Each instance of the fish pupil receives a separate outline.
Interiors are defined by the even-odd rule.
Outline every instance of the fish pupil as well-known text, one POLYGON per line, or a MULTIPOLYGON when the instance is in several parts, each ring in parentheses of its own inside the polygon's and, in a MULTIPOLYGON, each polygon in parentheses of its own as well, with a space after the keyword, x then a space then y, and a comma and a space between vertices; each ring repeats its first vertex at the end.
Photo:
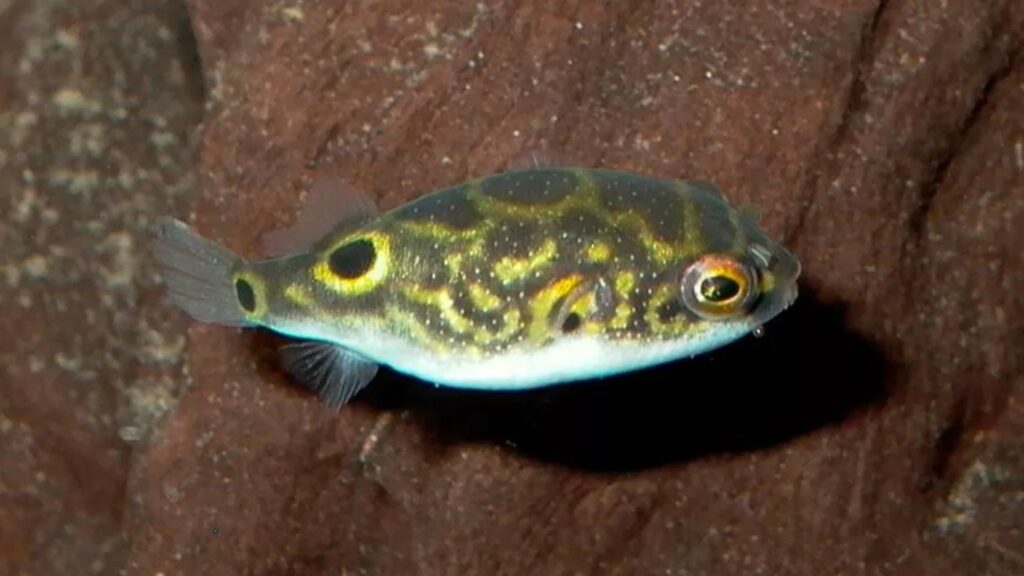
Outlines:
POLYGON ((740 286, 734 279, 721 275, 716 276, 711 276, 703 279, 700 285, 700 293, 703 298, 711 302, 722 302, 730 300, 739 294, 740 290, 740 286))
POLYGON ((236 295, 239 303, 244 310, 251 313, 255 310, 256 304, 255 293, 250 283, 243 279, 238 279, 235 283, 236 295))
POLYGON ((562 324, 562 332, 569 333, 573 332, 579 328, 581 324, 581 318, 579 314, 575 312, 570 312, 565 318, 562 324))
POLYGON ((367 239, 359 239, 339 247, 331 254, 328 260, 329 267, 334 274, 342 278, 352 279, 361 277, 371 268, 376 258, 376 250, 372 242, 367 239))

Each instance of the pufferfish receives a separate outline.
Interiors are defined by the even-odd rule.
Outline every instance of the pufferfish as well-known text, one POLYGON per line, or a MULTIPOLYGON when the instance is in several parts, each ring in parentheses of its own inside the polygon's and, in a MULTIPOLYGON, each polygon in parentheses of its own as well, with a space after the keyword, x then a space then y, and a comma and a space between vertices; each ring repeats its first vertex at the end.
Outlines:
POLYGON ((704 182, 657 179, 619 171, 547 167, 503 173, 440 190, 378 215, 372 202, 340 186, 320 186, 293 229, 271 234, 290 253, 264 260, 247 260, 200 236, 178 220, 166 220, 159 227, 155 248, 171 301, 197 320, 223 325, 263 327, 300 341, 284 348, 284 365, 300 382, 317 391, 330 406, 341 406, 373 379, 380 364, 437 385, 484 390, 521 390, 613 375, 704 353, 754 331, 795 301, 799 260, 760 229, 746 211, 732 208, 716 187, 704 182))

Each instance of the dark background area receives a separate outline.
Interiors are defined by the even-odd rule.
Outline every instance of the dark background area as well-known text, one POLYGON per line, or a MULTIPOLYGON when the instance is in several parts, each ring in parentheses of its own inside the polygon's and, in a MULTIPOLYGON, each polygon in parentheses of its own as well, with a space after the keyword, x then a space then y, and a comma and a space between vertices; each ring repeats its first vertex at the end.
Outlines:
POLYGON ((1024 12, 1014 0, 793 2, 442 2, 0 0, 0 455, 0 574, 773 574, 1024 574, 1024 231, 1024 12), (243 254, 257 254, 260 235, 290 222, 316 173, 331 170, 386 204, 505 168, 535 154, 660 176, 714 181, 734 203, 758 207, 764 227, 798 254, 804 266, 799 303, 766 326, 766 334, 695 359, 598 382, 519 394, 485 394, 436 389, 387 371, 353 404, 334 414, 287 380, 274 362, 275 336, 190 323, 166 302, 147 246, 154 221, 176 215, 243 254))

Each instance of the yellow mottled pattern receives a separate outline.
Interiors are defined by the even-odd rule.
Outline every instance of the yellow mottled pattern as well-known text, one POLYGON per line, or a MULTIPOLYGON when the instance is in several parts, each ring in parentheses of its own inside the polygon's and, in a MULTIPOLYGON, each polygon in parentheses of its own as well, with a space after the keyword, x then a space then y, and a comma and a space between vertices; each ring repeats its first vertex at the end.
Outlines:
POLYGON ((552 262, 558 252, 557 242, 549 238, 544 240, 541 246, 528 256, 523 258, 507 257, 500 259, 494 266, 494 272, 503 283, 509 284, 537 272, 552 262))
POLYGON ((520 330, 522 320, 520 311, 514 307, 509 307, 502 315, 500 326, 498 330, 491 332, 484 330, 478 331, 474 336, 474 341, 479 344, 490 344, 494 342, 505 342, 511 338, 520 330))
POLYGON ((455 253, 450 253, 444 257, 444 263, 449 273, 453 277, 459 277, 462 273, 462 267, 465 257, 462 253, 457 252, 455 253))
POLYGON ((661 320, 658 313, 659 308, 673 298, 677 296, 674 286, 666 284, 661 286, 653 293, 648 302, 644 315, 645 320, 652 330, 659 332, 675 333, 679 331, 684 325, 681 317, 677 317, 667 322, 661 320))
POLYGON ((648 225, 643 218, 634 213, 624 213, 612 216, 612 221, 618 226, 635 233, 640 241, 647 249, 651 257, 656 261, 659 266, 663 266, 667 264, 678 256, 678 252, 672 244, 658 239, 650 230, 648 225))
POLYGON ((447 287, 431 290, 411 285, 404 285, 402 289, 407 298, 414 302, 434 307, 439 311, 440 317, 455 331, 460 333, 471 332, 474 328, 473 323, 458 310, 447 287))
POLYGON ((297 305, 306 308, 313 308, 315 304, 313 297, 308 288, 300 284, 292 283, 287 286, 284 291, 285 298, 297 305))
POLYGON ((614 287, 618 301, 616 305, 614 314, 609 324, 614 328, 621 329, 626 327, 633 311, 630 299, 635 286, 635 275, 632 271, 626 270, 618 273, 615 277, 614 287))
POLYGON ((697 206, 692 202, 684 202, 683 226, 685 236, 683 248, 685 252, 692 254, 700 254, 706 251, 704 242, 702 238, 701 224, 697 206))
POLYGON ((470 299, 474 306, 484 312, 491 312, 497 310, 502 304, 502 299, 480 283, 474 282, 469 284, 467 288, 470 299))
POLYGON ((594 241, 589 243, 584 252, 585 259, 594 263, 605 263, 612 257, 612 249, 606 242, 598 241, 594 241))
MULTIPOLYGON (((577 298, 569 305, 568 312, 577 314, 582 320, 580 331, 591 335, 600 333, 604 328, 601 320, 592 316, 596 309, 595 295, 593 290, 589 290, 577 298)), ((558 329, 557 325, 553 328, 558 329)))
POLYGON ((444 353, 448 348, 445 342, 438 341, 436 331, 432 330, 419 318, 414 314, 400 308, 388 306, 384 310, 385 322, 394 330, 410 340, 418 343, 436 353, 444 353))
MULTIPOLYGON (((632 341, 667 340, 697 329, 687 314, 659 317, 659 308, 679 295, 678 277, 683 264, 707 250, 701 203, 686 184, 662 181, 658 194, 678 194, 663 206, 631 203, 651 200, 632 193, 626 180, 613 190, 601 190, 610 172, 598 178, 591 171, 575 169, 551 174, 575 178, 559 180, 548 200, 535 189, 526 190, 522 203, 514 192, 521 183, 510 179, 508 190, 481 187, 480 181, 443 191, 429 203, 402 207, 352 231, 340 233, 313 261, 301 279, 277 289, 282 299, 339 327, 371 324, 391 329, 439 355, 454 351, 482 355, 524 342, 538 346, 562 335, 561 321, 574 312, 580 322, 564 330, 632 341), (329 255, 341 245, 362 238, 372 241, 376 257, 366 274, 354 279, 340 278, 330 270, 329 255)), ((717 244, 741 249, 743 240, 731 239, 717 244)), ((732 220, 734 229, 740 224, 730 211, 728 219, 719 218, 716 225, 732 220)), ((770 278, 761 280, 763 289, 771 289, 770 278)))

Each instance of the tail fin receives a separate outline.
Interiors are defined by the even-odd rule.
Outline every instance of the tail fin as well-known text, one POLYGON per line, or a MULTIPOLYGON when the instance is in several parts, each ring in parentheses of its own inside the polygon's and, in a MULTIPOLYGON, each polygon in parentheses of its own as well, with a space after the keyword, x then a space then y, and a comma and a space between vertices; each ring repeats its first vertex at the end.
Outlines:
POLYGON ((169 296, 173 303, 195 319, 200 321, 232 326, 247 325, 232 279, 233 273, 242 262, 241 258, 223 247, 200 236, 185 224, 177 220, 167 219, 159 223, 152 253, 163 269, 163 275, 169 296))

